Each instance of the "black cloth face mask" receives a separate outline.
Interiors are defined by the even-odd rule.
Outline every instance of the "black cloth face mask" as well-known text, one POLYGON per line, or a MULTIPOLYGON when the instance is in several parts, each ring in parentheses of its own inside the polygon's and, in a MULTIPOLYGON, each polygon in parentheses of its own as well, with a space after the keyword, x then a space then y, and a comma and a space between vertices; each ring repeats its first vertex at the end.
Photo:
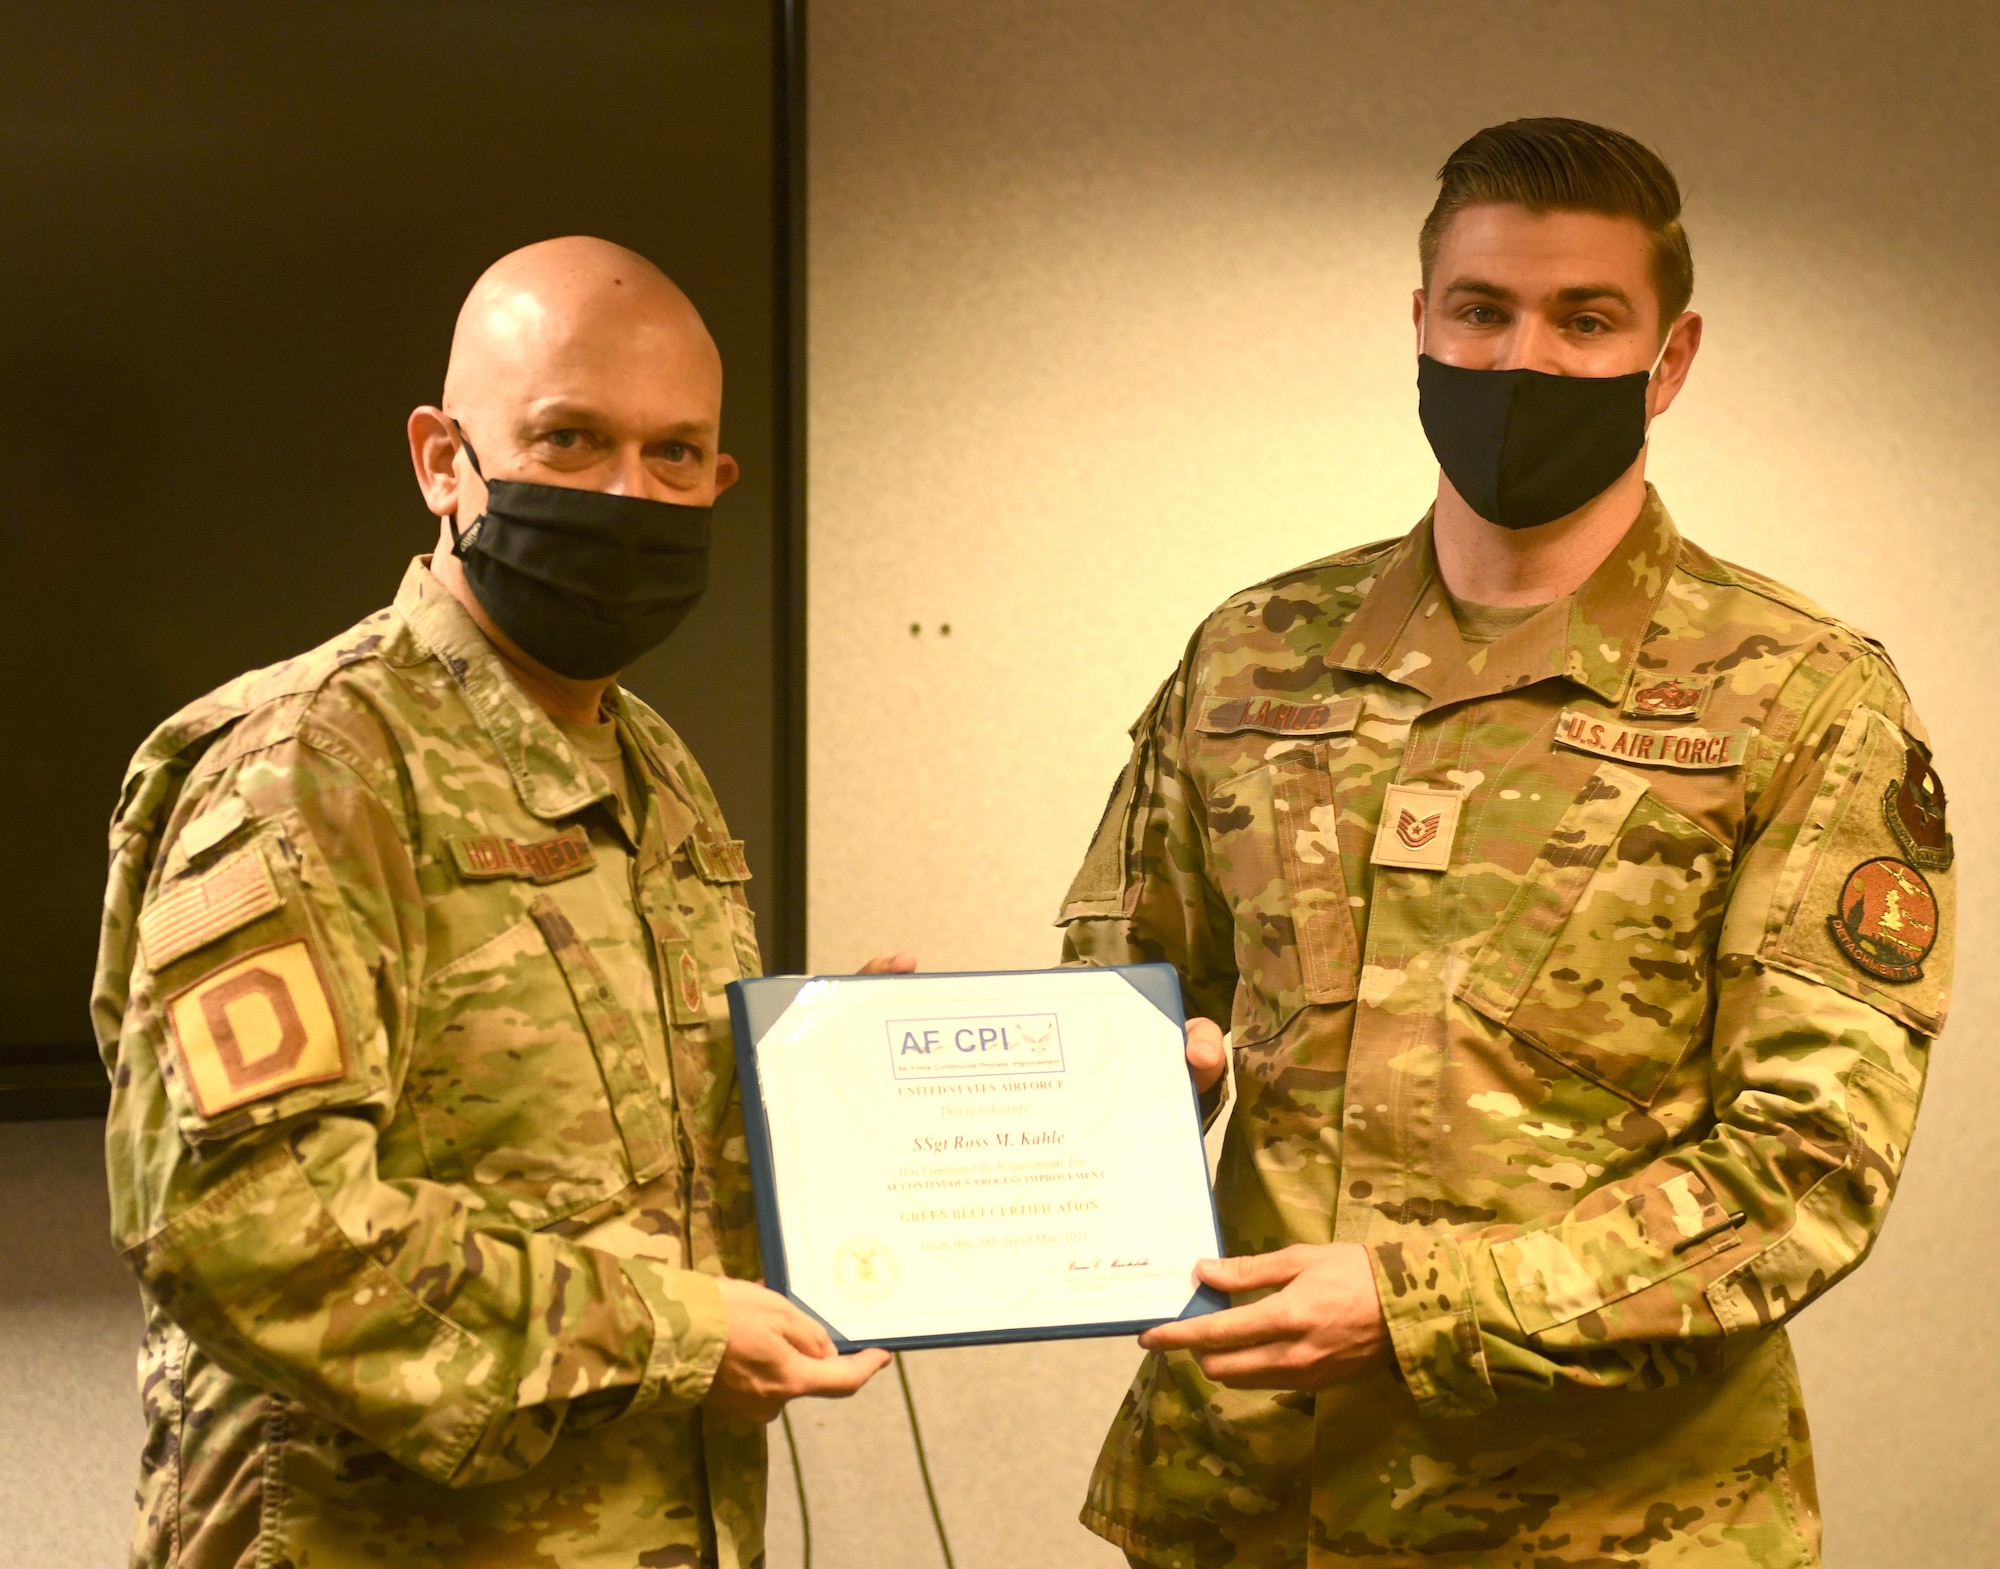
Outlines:
POLYGON ((1507 529, 1532 528, 1569 515, 1599 495, 1633 464, 1645 444, 1647 429, 1646 394, 1652 371, 1600 378, 1561 376, 1527 369, 1479 370, 1448 365, 1420 352, 1418 374, 1420 420, 1443 473, 1477 515, 1507 529))
POLYGON ((518 647, 551 670, 575 680, 593 680, 613 675, 664 640, 693 608, 707 586, 711 535, 710 508, 531 482, 486 479, 473 447, 458 428, 474 470, 487 485, 486 511, 461 533, 455 515, 450 520, 454 552, 481 607, 518 647))

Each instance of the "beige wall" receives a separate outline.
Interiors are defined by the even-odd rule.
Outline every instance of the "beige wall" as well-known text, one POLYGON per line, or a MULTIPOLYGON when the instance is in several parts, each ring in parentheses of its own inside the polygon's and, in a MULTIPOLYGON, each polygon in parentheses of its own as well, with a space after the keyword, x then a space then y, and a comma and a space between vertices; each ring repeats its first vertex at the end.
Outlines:
MULTIPOLYGON (((1444 153, 1478 125, 1529 112, 1605 119, 1655 143, 1683 178, 1709 336, 1688 392, 1659 428, 1652 470, 1684 530, 1719 552, 1785 579, 1887 641, 1934 732, 1964 865, 1963 979, 1900 1204, 1874 1261, 1799 1325, 1835 1567, 1983 1561, 1995 1529, 1996 1272, 1977 1197, 2000 1184, 2000 1146, 1985 1132, 2000 1067, 1982 1039, 1994 1003, 1991 855, 2000 770, 1984 676, 2000 664, 1991 600, 2000 583, 2000 299, 1988 281, 2000 246, 2000 24, 1986 5, 1336 3, 1332 0, 1090 0, 814 0, 811 153, 811 942, 818 968, 908 944, 932 967, 1035 965, 1055 956, 1050 919, 1124 751, 1123 731, 1205 610, 1234 588, 1312 556, 1407 529, 1426 504, 1435 473, 1415 419, 1408 303, 1416 231, 1444 153)), ((1071 1526, 1086 1455, 1133 1358, 1107 1345, 1038 1384, 1033 1354, 1011 1363, 1021 1381, 1009 1510, 998 1472, 953 1475, 946 1506, 1038 1533, 1052 1562, 1104 1562, 1071 1526)), ((834 1493, 868 1471, 863 1413, 830 1413, 819 1474, 834 1493)), ((988 1402, 970 1358, 914 1358, 946 1421, 956 1388, 988 1402)), ((934 1562, 920 1537, 895 1561, 934 1562)))

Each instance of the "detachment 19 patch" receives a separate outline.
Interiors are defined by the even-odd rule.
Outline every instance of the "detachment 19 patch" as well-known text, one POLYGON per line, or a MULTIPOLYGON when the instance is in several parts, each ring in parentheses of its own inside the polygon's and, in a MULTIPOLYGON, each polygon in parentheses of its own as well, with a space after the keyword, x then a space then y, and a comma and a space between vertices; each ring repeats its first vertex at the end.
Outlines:
POLYGON ((296 1087, 337 1079, 347 1071, 344 1044, 317 960, 304 939, 294 939, 257 950, 208 974, 167 999, 166 1014, 188 1087, 202 1116, 207 1118, 296 1087))
POLYGON ((1839 909, 1827 918, 1832 937, 1849 960, 1868 975, 1885 982, 1903 984, 1923 979, 1922 961, 1937 942, 1939 917, 1937 900, 1929 882, 1913 866, 1885 856, 1861 863, 1850 872, 1841 892, 1839 909))

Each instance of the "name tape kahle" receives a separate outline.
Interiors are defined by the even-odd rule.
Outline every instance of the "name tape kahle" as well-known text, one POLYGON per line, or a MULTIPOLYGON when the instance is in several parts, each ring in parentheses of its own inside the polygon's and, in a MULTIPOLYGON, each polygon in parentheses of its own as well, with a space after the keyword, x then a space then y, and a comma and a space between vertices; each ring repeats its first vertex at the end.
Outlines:
POLYGON ((1196 728, 1201 733, 1215 735, 1250 732, 1280 735, 1344 734, 1353 730, 1362 708, 1361 699, 1294 699, 1221 697, 1208 700, 1196 728))

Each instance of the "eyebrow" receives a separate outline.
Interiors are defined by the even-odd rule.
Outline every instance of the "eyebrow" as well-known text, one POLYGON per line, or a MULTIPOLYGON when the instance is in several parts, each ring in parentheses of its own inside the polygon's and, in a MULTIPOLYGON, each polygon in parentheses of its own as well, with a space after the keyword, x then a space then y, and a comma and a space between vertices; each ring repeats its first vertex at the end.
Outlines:
MULTIPOLYGON (((548 429, 572 423, 599 426, 604 422, 601 411, 590 405, 578 402, 561 401, 530 410, 527 425, 548 429)), ((716 422, 704 419, 676 421, 656 431, 649 437, 649 441, 669 441, 693 438, 712 438, 718 430, 716 422)))
MULTIPOLYGON (((1560 303, 1573 305, 1605 300, 1613 301, 1629 310, 1635 310, 1632 299, 1621 287, 1607 283, 1594 283, 1568 286, 1556 292, 1554 299, 1560 303)), ((1518 301, 1519 296, 1514 290, 1477 278, 1461 278, 1453 281, 1444 292, 1447 298, 1458 295, 1471 295, 1510 304, 1518 301)))

